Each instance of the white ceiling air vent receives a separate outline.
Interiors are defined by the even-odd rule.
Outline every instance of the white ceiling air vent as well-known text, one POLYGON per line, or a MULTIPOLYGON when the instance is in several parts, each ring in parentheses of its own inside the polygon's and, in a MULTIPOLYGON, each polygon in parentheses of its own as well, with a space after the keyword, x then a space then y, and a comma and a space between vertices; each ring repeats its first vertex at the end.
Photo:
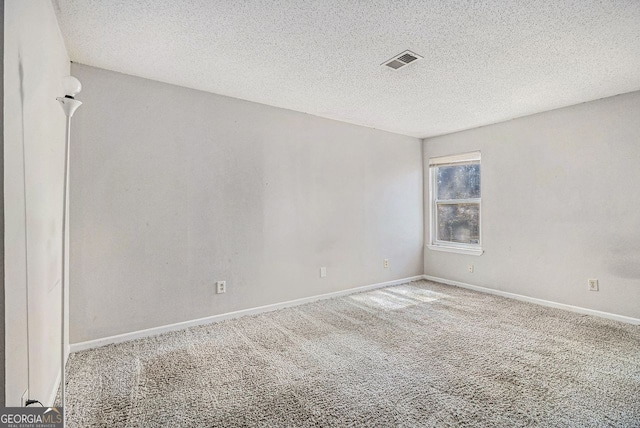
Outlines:
POLYGON ((397 70, 407 65, 423 58, 423 57, 413 52, 407 50, 403 52, 384 62, 382 65, 389 67, 392 69, 397 70))

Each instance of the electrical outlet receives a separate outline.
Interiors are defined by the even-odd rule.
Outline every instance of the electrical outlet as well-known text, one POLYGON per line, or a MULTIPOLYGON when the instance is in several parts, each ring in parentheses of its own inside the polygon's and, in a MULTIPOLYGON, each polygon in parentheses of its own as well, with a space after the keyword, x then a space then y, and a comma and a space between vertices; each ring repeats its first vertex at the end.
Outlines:
POLYGON ((467 270, 468 268, 468 272, 473 273, 474 271, 474 265, 470 265, 472 264, 468 265, 467 270))
POLYGON ((389 261, 388 259, 384 259, 383 262, 383 267, 385 268, 389 268, 389 261))
POLYGON ((599 291, 598 279, 589 279, 588 282, 588 287, 589 291, 599 291))
POLYGON ((327 275, 327 268, 325 267, 321 267, 320 270, 320 276, 321 278, 325 278, 327 275))
POLYGON ((217 281, 216 284, 216 293, 218 294, 222 294, 226 292, 226 281, 217 281))

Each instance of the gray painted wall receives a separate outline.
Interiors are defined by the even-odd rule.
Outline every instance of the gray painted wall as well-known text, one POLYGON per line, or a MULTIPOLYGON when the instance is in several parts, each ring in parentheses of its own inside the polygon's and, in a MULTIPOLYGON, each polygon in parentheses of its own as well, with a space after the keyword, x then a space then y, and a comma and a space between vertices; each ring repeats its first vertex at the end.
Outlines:
POLYGON ((71 238, 70 331, 72 343, 253 307, 422 274, 423 270, 423 236, 421 140, 339 122, 75 64, 71 71, 83 82, 82 107, 74 117, 71 168, 71 238), (214 291, 215 280, 227 280, 227 294, 216 295, 214 291), (328 277, 320 279, 319 267, 327 266, 328 277), (390 259, 390 269, 383 269, 383 258, 390 259))
MULTIPOLYGON (((640 318, 640 200, 638 193, 640 178, 640 91, 466 131, 424 140, 424 158, 482 150, 482 218, 484 255, 478 257, 425 250, 425 274, 552 301, 633 317, 640 318), (587 286, 587 278, 598 278, 600 292, 589 292, 587 286), (473 274, 467 271, 468 263, 475 266, 473 274)), ((425 221, 430 221, 426 210, 425 221)))
POLYGON ((62 195, 65 117, 55 98, 62 93, 61 78, 69 73, 70 64, 51 1, 12 1, 5 2, 4 87, 4 155, 5 242, 6 384, 6 405, 19 406, 23 392, 29 387, 30 398, 38 399, 46 405, 57 386, 60 362, 60 283, 62 195))

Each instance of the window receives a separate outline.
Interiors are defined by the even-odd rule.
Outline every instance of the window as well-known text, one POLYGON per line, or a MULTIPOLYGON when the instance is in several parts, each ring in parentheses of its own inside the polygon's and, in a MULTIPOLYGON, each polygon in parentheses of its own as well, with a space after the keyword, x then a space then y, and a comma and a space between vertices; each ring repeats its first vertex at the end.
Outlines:
POLYGON ((429 249, 476 255, 482 255, 481 240, 481 195, 480 152, 475 152, 464 154, 433 158, 429 160, 430 185, 430 242, 429 249))

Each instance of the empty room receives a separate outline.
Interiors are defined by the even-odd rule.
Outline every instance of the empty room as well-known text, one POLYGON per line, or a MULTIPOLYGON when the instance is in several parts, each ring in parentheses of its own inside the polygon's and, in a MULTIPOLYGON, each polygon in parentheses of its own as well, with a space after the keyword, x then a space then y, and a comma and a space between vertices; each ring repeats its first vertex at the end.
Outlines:
POLYGON ((640 3, 636 0, 534 0, 529 2, 458 0, 2 0, 2 124, 2 302, 1 427, 640 427, 640 3))

